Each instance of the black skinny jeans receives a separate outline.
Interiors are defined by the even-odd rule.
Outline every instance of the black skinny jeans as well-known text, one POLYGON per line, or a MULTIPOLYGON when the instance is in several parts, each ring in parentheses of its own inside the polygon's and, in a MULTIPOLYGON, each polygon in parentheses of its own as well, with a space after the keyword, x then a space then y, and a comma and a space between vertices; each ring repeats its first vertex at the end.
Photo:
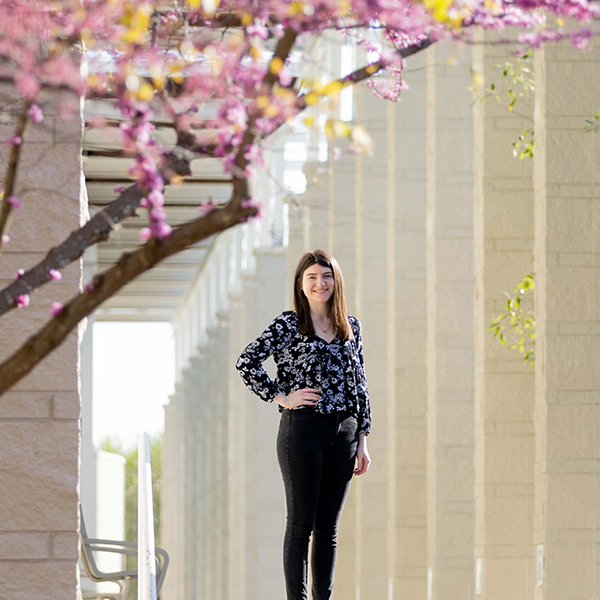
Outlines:
POLYGON ((287 511, 287 519, 284 543, 284 571, 288 600, 307 600, 308 548, 310 536, 314 532, 311 562, 313 585, 312 600, 327 600, 331 598, 333 589, 333 579, 337 549, 337 535, 339 518, 349 489, 354 469, 358 440, 357 418, 346 413, 335 412, 325 415, 317 412, 311 407, 296 410, 286 410, 282 413, 277 441, 277 453, 285 488, 287 511))

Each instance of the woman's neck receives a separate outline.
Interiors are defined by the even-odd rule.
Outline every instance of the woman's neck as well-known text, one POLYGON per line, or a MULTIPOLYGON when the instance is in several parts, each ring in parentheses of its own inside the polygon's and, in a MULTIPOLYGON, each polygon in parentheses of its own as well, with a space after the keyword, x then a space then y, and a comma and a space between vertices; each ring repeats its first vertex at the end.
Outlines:
POLYGON ((322 321, 325 321, 329 319, 329 308, 328 304, 318 304, 316 305, 311 305, 310 310, 311 316, 322 321))

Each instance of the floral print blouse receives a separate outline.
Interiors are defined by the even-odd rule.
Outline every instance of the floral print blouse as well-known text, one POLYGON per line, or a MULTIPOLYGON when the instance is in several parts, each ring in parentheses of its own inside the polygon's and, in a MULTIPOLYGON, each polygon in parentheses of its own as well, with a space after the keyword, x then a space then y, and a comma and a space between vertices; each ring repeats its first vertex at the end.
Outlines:
POLYGON ((249 344, 239 357, 236 366, 245 384, 262 399, 269 402, 281 391, 285 396, 301 388, 315 388, 321 390, 320 399, 316 406, 317 412, 325 413, 348 410, 358 418, 359 433, 370 433, 371 417, 368 391, 365 373, 360 322, 355 317, 349 316, 354 338, 344 342, 336 337, 329 343, 317 335, 305 336, 298 331, 298 321, 295 311, 285 311, 278 316, 257 339, 249 344), (273 382, 261 364, 272 355, 277 366, 277 377, 273 382))

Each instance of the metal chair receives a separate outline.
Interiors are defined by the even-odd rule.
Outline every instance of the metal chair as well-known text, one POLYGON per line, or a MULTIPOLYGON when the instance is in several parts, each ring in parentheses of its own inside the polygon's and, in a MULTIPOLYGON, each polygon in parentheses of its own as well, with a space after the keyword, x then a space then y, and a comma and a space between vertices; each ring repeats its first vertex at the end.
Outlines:
MULTIPOLYGON (((104 592, 86 591, 82 597, 86 600, 125 600, 128 592, 130 581, 137 578, 138 574, 137 569, 112 572, 107 573, 100 570, 96 563, 94 552, 110 552, 125 555, 137 556, 138 543, 119 541, 88 538, 82 510, 80 505, 80 525, 81 559, 86 577, 95 583, 112 582, 117 584, 120 588, 118 592, 104 592)), ((161 589, 169 563, 169 554, 163 549, 156 546, 157 574, 157 594, 161 589)))

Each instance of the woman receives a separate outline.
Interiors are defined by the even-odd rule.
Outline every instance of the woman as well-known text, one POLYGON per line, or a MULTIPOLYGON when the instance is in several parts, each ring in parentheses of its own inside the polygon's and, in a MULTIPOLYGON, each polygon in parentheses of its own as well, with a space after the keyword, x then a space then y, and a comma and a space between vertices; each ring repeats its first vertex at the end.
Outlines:
POLYGON ((347 315, 341 270, 335 259, 321 249, 301 256, 294 280, 294 311, 287 311, 278 316, 264 332, 243 351, 236 365, 246 385, 263 400, 277 402, 282 413, 277 441, 277 453, 286 492, 287 522, 284 543, 284 570, 288 600, 307 600, 308 547, 310 536, 314 533, 312 551, 313 600, 331 599, 337 546, 337 526, 353 474, 360 475, 366 472, 370 463, 366 437, 370 430, 370 409, 364 369, 360 324, 357 318, 347 315), (261 364, 272 354, 277 365, 277 378, 272 382, 261 364))

